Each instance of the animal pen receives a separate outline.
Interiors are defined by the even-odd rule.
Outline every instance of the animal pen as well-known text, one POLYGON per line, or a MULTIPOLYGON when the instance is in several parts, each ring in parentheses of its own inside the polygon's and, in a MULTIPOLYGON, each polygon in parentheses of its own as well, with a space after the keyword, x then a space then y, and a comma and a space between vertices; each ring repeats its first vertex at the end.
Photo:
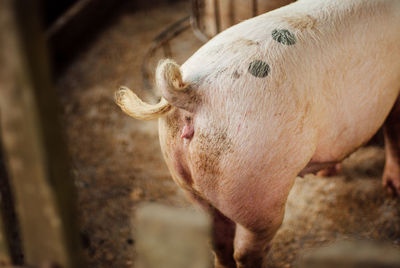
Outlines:
MULTIPOLYGON (((143 99, 154 103, 160 98, 160 92, 153 90, 154 70, 159 59, 167 57, 182 63, 202 45, 218 33, 239 22, 279 7, 283 1, 251 0, 203 0, 181 1, 177 0, 125 1, 88 0, 60 1, 58 5, 51 1, 2 0, 0 4, 0 131, 1 142, 0 159, 0 267, 212 267, 211 249, 209 245, 210 225, 209 218, 192 206, 173 182, 160 153, 156 122, 138 122, 123 115, 113 101, 113 93, 121 85, 131 86, 143 99)), ((268 267, 327 267, 328 262, 355 268, 361 263, 376 265, 370 267, 399 267, 400 223, 400 201, 387 196, 380 187, 380 176, 384 161, 383 149, 379 142, 374 142, 354 153, 345 161, 341 172, 331 178, 312 175, 297 180, 288 200, 284 222, 273 242, 272 248, 267 258, 268 267)))

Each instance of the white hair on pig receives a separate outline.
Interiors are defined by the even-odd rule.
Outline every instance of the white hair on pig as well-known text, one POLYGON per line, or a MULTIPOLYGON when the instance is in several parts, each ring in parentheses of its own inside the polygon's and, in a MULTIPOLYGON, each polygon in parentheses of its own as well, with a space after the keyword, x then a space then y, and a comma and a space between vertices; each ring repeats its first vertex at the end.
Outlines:
POLYGON ((184 109, 189 109, 190 103, 191 103, 190 98, 192 94, 188 94, 188 84, 183 82, 179 65, 172 60, 168 59, 159 61, 156 71, 156 82, 157 88, 161 90, 163 96, 159 102, 159 103, 152 105, 144 102, 134 93, 128 87, 121 87, 115 94, 114 98, 117 105, 128 115, 137 119, 144 120, 149 120, 156 119, 167 113, 174 106, 184 109))

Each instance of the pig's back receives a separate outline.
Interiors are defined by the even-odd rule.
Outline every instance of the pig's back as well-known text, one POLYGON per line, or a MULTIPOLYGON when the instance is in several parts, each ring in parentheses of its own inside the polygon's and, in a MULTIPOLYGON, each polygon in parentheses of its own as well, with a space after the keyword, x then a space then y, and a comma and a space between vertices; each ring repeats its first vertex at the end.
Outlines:
MULTIPOLYGON (((319 131, 315 160, 328 161, 344 157, 372 136, 383 122, 395 100, 400 88, 400 1, 393 0, 367 1, 343 1, 340 6, 335 6, 335 1, 313 1, 303 0, 244 22, 231 28, 217 36, 197 52, 182 66, 184 79, 200 81, 198 90, 208 97, 213 109, 220 109, 221 114, 227 113, 226 117, 232 117, 231 122, 245 120, 254 127, 261 124, 268 127, 260 134, 266 137, 285 134, 277 133, 277 129, 290 130, 297 128, 312 128, 319 131), (252 72, 252 64, 258 64, 262 73, 252 72), (290 32, 279 39, 275 33, 290 32), (281 128, 286 124, 291 126, 281 128)), ((236 126, 232 123, 232 132, 236 126)))
POLYGON ((321 133, 319 142, 314 160, 325 161, 340 160, 370 139, 383 123, 395 101, 400 89, 400 30, 400 1, 383 1, 353 1, 361 4, 359 9, 355 6, 346 10, 342 16, 338 16, 332 24, 328 23, 319 31, 326 32, 318 56, 314 60, 312 71, 316 76, 312 78, 316 81, 314 91, 321 90, 320 108, 325 120, 316 121, 321 133), (328 35, 332 32, 332 38, 328 35))

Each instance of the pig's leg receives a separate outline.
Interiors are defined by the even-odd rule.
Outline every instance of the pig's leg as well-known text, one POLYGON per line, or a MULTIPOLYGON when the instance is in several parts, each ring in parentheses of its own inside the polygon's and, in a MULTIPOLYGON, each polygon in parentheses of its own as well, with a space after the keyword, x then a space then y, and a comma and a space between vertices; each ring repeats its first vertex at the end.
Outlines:
POLYGON ((335 176, 340 173, 342 169, 342 165, 341 163, 337 163, 332 166, 321 170, 317 172, 318 177, 319 176, 326 177, 330 177, 335 176))
POLYGON ((212 233, 213 241, 213 247, 215 255, 215 268, 237 268, 233 257, 234 252, 233 247, 235 232, 235 224, 229 219, 223 215, 217 210, 213 209, 212 213, 213 227, 212 233))
POLYGON ((236 264, 234 258, 233 259, 234 249, 235 223, 226 217, 218 210, 194 193, 190 193, 189 196, 195 203, 201 206, 204 210, 208 212, 211 217, 212 223, 212 244, 215 258, 214 263, 214 268, 236 268, 236 264))
MULTIPOLYGON (((267 254, 271 245, 270 243, 280 226, 283 219, 286 200, 295 177, 290 181, 286 181, 286 185, 281 182, 282 187, 278 187, 273 190, 267 187, 257 187, 261 190, 254 190, 251 194, 254 198, 241 199, 241 206, 234 216, 239 216, 237 221, 234 245, 234 258, 238 268, 259 268, 263 267, 263 261, 267 254), (262 196, 267 196, 262 200, 258 199, 262 196)), ((244 188, 244 192, 249 189, 244 188)))
POLYGON ((275 219, 266 224, 266 229, 257 231, 249 229, 237 224, 234 244, 234 257, 236 261, 237 268, 259 268, 263 267, 263 261, 268 252, 270 248, 270 242, 282 223, 284 213, 282 208, 280 215, 274 215, 275 219))
POLYGON ((383 176, 383 185, 388 188, 391 193, 395 195, 400 196, 400 97, 398 97, 395 104, 386 120, 384 127, 385 151, 386 159, 383 176))

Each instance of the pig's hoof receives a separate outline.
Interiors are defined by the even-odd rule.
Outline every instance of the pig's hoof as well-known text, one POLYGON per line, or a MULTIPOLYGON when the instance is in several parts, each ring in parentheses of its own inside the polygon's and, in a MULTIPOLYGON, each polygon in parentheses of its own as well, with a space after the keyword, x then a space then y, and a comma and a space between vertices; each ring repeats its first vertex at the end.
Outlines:
POLYGON ((387 189, 388 193, 394 197, 399 197, 400 195, 400 174, 396 175, 388 174, 388 172, 384 172, 383 179, 383 186, 387 189))
POLYGON ((342 171, 342 164, 338 163, 333 166, 323 169, 317 172, 317 176, 328 177, 336 176, 338 174, 342 171))

